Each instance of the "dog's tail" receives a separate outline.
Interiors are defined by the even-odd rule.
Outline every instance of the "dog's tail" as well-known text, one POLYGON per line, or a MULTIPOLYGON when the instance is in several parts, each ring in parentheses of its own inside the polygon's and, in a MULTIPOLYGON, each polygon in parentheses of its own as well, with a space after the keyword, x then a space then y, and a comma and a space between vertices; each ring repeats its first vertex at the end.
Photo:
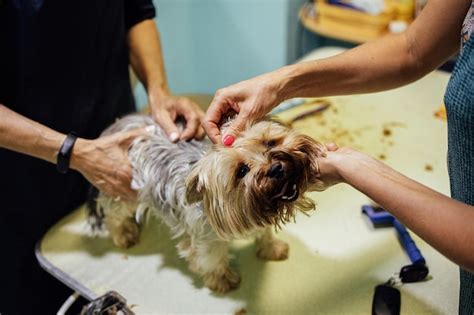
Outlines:
POLYGON ((99 231, 103 229, 104 216, 104 211, 102 207, 98 204, 97 199, 99 195, 99 190, 91 184, 88 191, 87 202, 87 206, 88 222, 91 227, 93 231, 99 231))

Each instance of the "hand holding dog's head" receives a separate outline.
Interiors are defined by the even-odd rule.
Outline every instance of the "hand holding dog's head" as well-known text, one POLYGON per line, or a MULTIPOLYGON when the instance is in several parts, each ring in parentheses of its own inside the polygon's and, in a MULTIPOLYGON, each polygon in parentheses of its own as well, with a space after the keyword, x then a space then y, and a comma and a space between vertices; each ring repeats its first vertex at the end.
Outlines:
POLYGON ((314 209, 314 203, 303 195, 308 190, 324 190, 324 183, 318 178, 319 172, 317 158, 324 155, 325 147, 309 137, 298 133, 278 123, 267 121, 261 121, 249 127, 235 142, 231 149, 216 144, 194 167, 186 182, 187 190, 187 199, 189 203, 202 201, 209 221, 218 235, 223 238, 242 236, 253 230, 269 225, 279 226, 291 220, 295 215, 297 210, 306 211, 314 209))

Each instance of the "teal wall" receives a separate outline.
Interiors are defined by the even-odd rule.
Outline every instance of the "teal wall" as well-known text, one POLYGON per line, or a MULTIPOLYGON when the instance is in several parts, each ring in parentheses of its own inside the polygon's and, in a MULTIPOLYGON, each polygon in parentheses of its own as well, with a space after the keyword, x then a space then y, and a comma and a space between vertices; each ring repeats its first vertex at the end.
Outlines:
MULTIPOLYGON (((154 0, 157 11, 157 23, 160 31, 169 84, 174 93, 205 93, 212 94, 219 88, 277 68, 295 61, 300 54, 301 44, 301 28, 298 21, 298 10, 306 0, 154 0)), ((137 87, 137 105, 146 104, 146 97, 142 87, 137 87)))

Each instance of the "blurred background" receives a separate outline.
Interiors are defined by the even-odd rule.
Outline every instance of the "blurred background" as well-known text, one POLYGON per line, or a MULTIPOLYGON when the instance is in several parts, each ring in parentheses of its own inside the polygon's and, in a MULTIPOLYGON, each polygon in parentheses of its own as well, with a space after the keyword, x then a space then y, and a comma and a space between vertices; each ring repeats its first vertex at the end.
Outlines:
MULTIPOLYGON (((170 87, 175 94, 213 94, 218 89, 239 81, 264 73, 294 62, 317 47, 334 46, 350 47, 381 36, 390 31, 395 32, 403 31, 425 4, 426 0, 252 0, 154 0, 157 11, 156 22, 161 34, 165 63, 170 87)), ((143 86, 137 84, 135 88, 137 105, 142 108, 148 101, 143 86)))

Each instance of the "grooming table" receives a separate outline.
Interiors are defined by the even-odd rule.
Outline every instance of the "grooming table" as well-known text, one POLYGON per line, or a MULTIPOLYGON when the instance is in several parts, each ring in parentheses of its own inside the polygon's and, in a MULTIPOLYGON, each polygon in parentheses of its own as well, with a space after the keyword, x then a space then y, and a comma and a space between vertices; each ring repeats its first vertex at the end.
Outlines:
MULTIPOLYGON (((317 202, 317 210, 309 217, 299 214, 295 222, 285 226, 278 236, 290 244, 290 258, 281 262, 268 262, 260 260, 255 256, 255 245, 249 241, 237 241, 232 244, 231 252, 235 257, 232 263, 240 272, 242 279, 239 289, 224 295, 216 294, 202 286, 202 282, 187 269, 186 262, 178 257, 175 248, 177 240, 171 240, 168 227, 151 218, 142 231, 140 244, 125 251, 114 247, 110 239, 92 237, 86 225, 84 208, 78 209, 52 227, 38 245, 37 255, 41 265, 62 282, 88 299, 93 299, 113 289, 124 296, 137 314, 192 313, 313 314, 370 314, 374 286, 383 282, 409 262, 397 239, 395 230, 390 228, 374 230, 361 215, 361 206, 369 201, 366 196, 346 185, 338 185, 320 193, 310 193, 317 202)), ((445 194, 450 194, 446 164, 447 138, 446 122, 434 117, 434 113, 443 102, 443 94, 449 77, 446 73, 434 72, 420 81, 400 89, 374 94, 325 98, 332 105, 323 112, 294 122, 293 127, 323 142, 334 140, 341 146, 351 146, 377 157, 403 173, 445 194)), ((401 286, 402 300, 402 314, 457 314, 459 278, 457 266, 442 256, 412 233, 430 268, 430 279, 424 282, 401 286)), ((310 108, 304 105, 279 114, 282 120, 287 120, 310 108)), ((312 53, 308 58, 319 58, 336 53, 341 50, 324 48, 312 53)))

